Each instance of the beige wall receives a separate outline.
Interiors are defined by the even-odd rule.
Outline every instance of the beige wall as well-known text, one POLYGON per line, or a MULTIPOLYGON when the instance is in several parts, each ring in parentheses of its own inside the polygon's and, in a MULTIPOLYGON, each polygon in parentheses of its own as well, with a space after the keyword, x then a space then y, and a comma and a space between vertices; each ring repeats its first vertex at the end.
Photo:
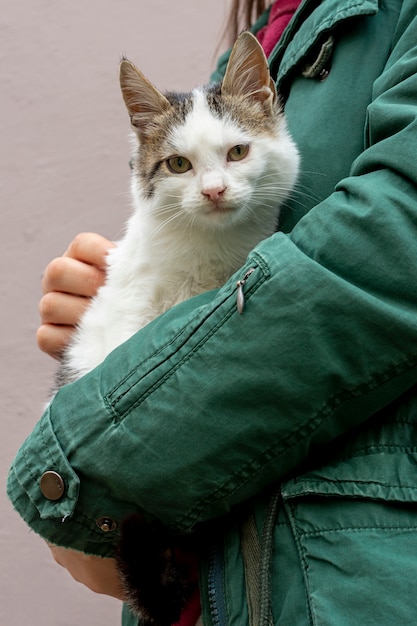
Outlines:
POLYGON ((1 352, 0 470, 2 487, 0 494, 0 625, 5 626, 113 626, 119 623, 119 604, 111 599, 96 596, 71 580, 66 572, 53 563, 42 541, 28 531, 8 503, 4 491, 7 469, 18 447, 39 418, 54 367, 50 359, 38 351, 34 343, 41 274, 48 260, 62 252, 71 238, 81 230, 95 230, 115 239, 129 210, 128 188, 129 170, 128 118, 120 97, 117 79, 119 58, 127 55, 162 89, 187 89, 208 79, 226 10, 226 0, 138 0, 74 0, 67 2, 48 0, 3 0, 0 15, 0 179, 1 227, 0 268, 1 304, 0 344, 1 352))

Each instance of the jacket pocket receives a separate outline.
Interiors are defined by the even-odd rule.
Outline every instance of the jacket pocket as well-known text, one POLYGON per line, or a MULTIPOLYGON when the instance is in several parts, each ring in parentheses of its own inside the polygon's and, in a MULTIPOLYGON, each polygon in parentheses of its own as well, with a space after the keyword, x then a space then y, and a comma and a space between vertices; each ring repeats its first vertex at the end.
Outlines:
POLYGON ((269 276, 269 268, 257 253, 252 253, 246 265, 220 289, 210 303, 196 308, 193 317, 185 327, 176 328, 178 307, 188 307, 196 298, 174 307, 172 316, 170 310, 149 325, 155 340, 152 352, 142 361, 137 362, 135 366, 119 384, 106 395, 105 400, 117 423, 137 408, 164 383, 168 380, 186 363, 190 361, 201 346, 214 338, 218 330, 222 328, 226 321, 233 316, 241 316, 250 315, 249 300, 269 276))
POLYGON ((416 459, 414 452, 392 449, 364 454, 306 474, 283 485, 282 492, 285 507, 296 543, 304 578, 311 623, 317 626, 356 626, 364 624, 378 626, 415 623, 417 608, 417 561, 416 554, 417 532, 417 490, 415 482, 416 459))

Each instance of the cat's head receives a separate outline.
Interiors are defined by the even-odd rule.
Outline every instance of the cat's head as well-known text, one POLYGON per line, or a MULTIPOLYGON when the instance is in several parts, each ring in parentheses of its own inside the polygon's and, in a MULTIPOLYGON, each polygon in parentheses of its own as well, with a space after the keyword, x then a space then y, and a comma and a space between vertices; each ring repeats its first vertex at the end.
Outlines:
POLYGON ((230 56, 223 82, 196 89, 189 94, 168 93, 163 95, 129 60, 123 60, 120 67, 120 81, 122 92, 138 142, 138 149, 132 161, 134 172, 134 187, 139 205, 142 198, 154 199, 161 221, 186 217, 189 224, 219 227, 256 220, 260 223, 268 218, 276 220, 279 207, 288 195, 294 183, 298 168, 298 153, 288 133, 281 107, 263 50, 254 36, 245 31, 237 40, 230 56))

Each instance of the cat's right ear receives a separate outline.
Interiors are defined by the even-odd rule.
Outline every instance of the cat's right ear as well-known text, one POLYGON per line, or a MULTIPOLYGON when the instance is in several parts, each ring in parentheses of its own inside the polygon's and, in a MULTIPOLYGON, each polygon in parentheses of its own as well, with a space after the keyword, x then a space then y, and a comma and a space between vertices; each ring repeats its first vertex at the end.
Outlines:
POLYGON ((262 47, 254 35, 248 31, 244 31, 237 39, 231 52, 223 81, 221 90, 223 94, 236 95, 254 102, 258 102, 264 109, 269 111, 277 105, 277 94, 275 84, 269 73, 268 62, 262 47))
POLYGON ((120 65, 120 82, 123 98, 131 119, 132 126, 144 135, 152 124, 153 118, 157 115, 161 114, 169 109, 171 105, 165 96, 155 87, 151 83, 129 60, 123 59, 120 65))

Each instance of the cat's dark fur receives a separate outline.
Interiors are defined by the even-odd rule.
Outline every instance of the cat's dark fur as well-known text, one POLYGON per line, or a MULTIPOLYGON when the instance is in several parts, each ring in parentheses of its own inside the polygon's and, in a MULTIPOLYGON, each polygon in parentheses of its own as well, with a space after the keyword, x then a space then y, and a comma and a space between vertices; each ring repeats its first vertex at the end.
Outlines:
POLYGON ((131 515, 122 523, 120 540, 116 556, 121 577, 129 606, 140 619, 140 626, 170 626, 178 621, 186 602, 197 585, 191 565, 197 548, 197 540, 193 535, 174 538, 171 533, 161 525, 145 522, 140 515, 131 515))

